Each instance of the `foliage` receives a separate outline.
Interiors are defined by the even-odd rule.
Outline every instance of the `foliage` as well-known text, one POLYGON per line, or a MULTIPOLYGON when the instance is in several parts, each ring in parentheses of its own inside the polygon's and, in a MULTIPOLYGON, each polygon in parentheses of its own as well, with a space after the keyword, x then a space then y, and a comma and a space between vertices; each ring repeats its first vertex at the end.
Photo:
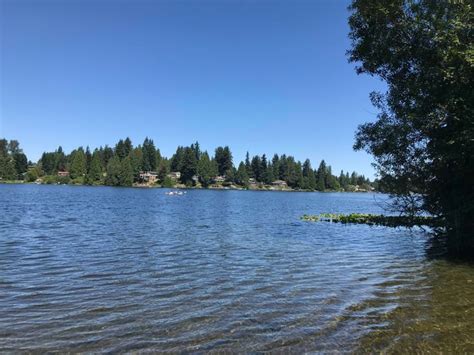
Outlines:
POLYGON ((300 220, 318 222, 318 221, 340 223, 345 224, 349 223, 354 224, 360 224, 375 225, 391 227, 403 227, 426 226, 435 228, 440 226, 441 222, 438 218, 427 216, 413 216, 409 215, 403 216, 391 216, 367 214, 356 213, 348 214, 349 215, 339 214, 326 213, 318 215, 303 215, 300 220))
POLYGON ((196 154, 194 150, 189 147, 185 147, 183 153, 181 168, 181 180, 183 184, 189 185, 193 185, 193 176, 195 176, 197 172, 197 165, 196 154))
MULTIPOLYGON (((73 182, 93 185, 104 184, 112 186, 129 186, 139 181, 140 173, 144 171, 154 172, 162 185, 172 186, 176 183, 166 178, 170 172, 181 172, 181 182, 190 186, 198 181, 204 187, 209 187, 218 175, 225 176, 225 186, 237 185, 249 187, 249 179, 253 178, 260 187, 271 185, 274 180, 283 180, 293 189, 313 190, 317 188, 316 183, 317 172, 312 169, 310 160, 306 159, 303 164, 292 156, 275 154, 271 160, 265 154, 251 157, 247 151, 244 162, 239 163, 237 170, 233 164, 232 152, 229 147, 218 147, 215 151, 215 155, 212 159, 206 151, 201 151, 200 145, 197 141, 189 146, 178 146, 174 155, 169 159, 162 157, 159 150, 155 146, 153 140, 146 137, 142 145, 134 146, 129 138, 118 140, 113 149, 107 146, 97 148, 92 152, 87 146, 85 152, 82 146, 65 155, 61 147, 53 152, 44 152, 33 171, 31 166, 26 169, 25 177, 31 182, 44 175, 54 176, 61 172, 69 172, 73 182)), ((10 181, 23 174, 16 171, 24 171, 26 157, 21 150, 17 141, 12 144, 3 138, 0 142, 0 152, 4 152, 0 157, 0 170, 10 181), (15 160, 12 152, 19 158, 15 160)), ((370 181, 354 172, 350 175, 342 172, 340 177, 332 176, 331 167, 325 164, 319 169, 324 185, 319 189, 328 190, 349 189, 351 184, 370 189, 370 181)), ((46 178, 49 182, 56 183, 58 179, 46 178)))
POLYGON ((158 165, 160 154, 159 156, 159 151, 156 150, 153 140, 152 140, 147 137, 146 137, 144 141, 142 149, 143 155, 143 163, 142 167, 144 171, 155 171, 158 165))
POLYGON ((175 182, 170 177, 166 176, 162 182, 162 186, 165 187, 170 188, 174 186, 175 182))
POLYGON ((100 156, 98 151, 97 150, 93 153, 92 157, 89 170, 86 177, 86 180, 88 184, 93 184, 101 180, 102 176, 102 172, 100 156))
POLYGON ((0 139, 0 179, 5 180, 10 180, 23 179, 23 174, 27 172, 28 166, 27 158, 20 147, 19 142, 15 140, 0 139))
POLYGON ((229 147, 225 146, 226 147, 220 147, 216 148, 215 152, 215 156, 214 158, 217 164, 218 172, 218 174, 222 176, 233 167, 233 161, 232 154, 229 147))
POLYGON ((380 178, 380 186, 395 196, 395 207, 414 216, 424 212, 443 218, 448 236, 448 243, 451 251, 456 254, 474 254, 474 190, 471 178, 474 174, 474 42, 474 14, 472 1, 410 1, 406 0, 381 2, 365 0, 354 0, 350 8, 352 12, 349 22, 351 29, 352 48, 349 53, 351 61, 358 63, 357 72, 378 76, 386 82, 388 88, 386 94, 372 93, 371 100, 380 112, 377 121, 360 126, 356 138, 355 149, 364 149, 373 155, 380 178))
POLYGON ((205 152, 200 154, 200 157, 197 168, 197 173, 199 177, 201 184, 205 187, 209 186, 212 181, 213 177, 217 175, 217 166, 215 162, 211 161, 206 150, 205 152))
POLYGON ((72 158, 70 170, 70 175, 72 179, 77 179, 75 178, 81 177, 85 175, 87 171, 86 164, 86 157, 84 151, 82 147, 81 147, 75 151, 71 154, 72 158))
POLYGON ((121 165, 120 158, 117 156, 113 156, 110 160, 107 165, 105 184, 111 186, 118 186, 120 185, 120 181, 121 165))
POLYGON ((131 160, 129 156, 127 156, 121 161, 120 166, 120 171, 118 177, 118 185, 121 186, 132 186, 133 182, 133 172, 131 162, 131 160))

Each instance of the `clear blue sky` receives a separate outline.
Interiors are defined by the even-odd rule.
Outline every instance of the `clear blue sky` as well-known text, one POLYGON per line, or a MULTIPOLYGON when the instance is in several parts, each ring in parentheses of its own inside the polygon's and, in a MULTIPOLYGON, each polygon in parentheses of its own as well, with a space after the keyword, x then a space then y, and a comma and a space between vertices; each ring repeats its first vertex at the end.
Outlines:
POLYGON ((146 136, 152 137, 164 156, 171 156, 177 145, 188 145, 198 140, 203 148, 212 152, 217 145, 230 145, 236 162, 243 159, 247 150, 252 154, 287 153, 300 160, 310 158, 315 167, 323 157, 333 167, 333 171, 354 170, 373 178, 372 158, 365 153, 352 151, 354 133, 358 124, 375 119, 375 111, 368 99, 369 91, 384 89, 379 79, 355 75, 354 64, 349 64, 345 53, 349 46, 347 1, 327 0, 248 1, 226 0, 137 1, 89 0, 80 1, 0 0, 1 5, 1 97, 0 136, 18 140, 31 160, 36 161, 44 150, 51 151, 61 145, 67 152, 80 145, 94 147, 106 144, 113 145, 120 138, 130 137, 134 144, 141 143, 146 136))

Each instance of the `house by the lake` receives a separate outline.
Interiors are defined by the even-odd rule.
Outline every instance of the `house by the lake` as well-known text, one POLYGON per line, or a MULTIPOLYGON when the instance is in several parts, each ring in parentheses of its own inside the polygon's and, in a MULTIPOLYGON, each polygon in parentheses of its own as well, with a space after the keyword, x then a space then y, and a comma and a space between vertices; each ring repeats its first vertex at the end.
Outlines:
POLYGON ((141 171, 139 174, 139 176, 140 180, 144 182, 153 184, 156 183, 158 176, 156 172, 150 171, 144 172, 146 171, 141 171))
POLYGON ((213 176, 213 180, 215 183, 222 182, 220 183, 225 182, 226 178, 225 176, 215 176, 214 178, 213 176))
POLYGON ((166 176, 174 180, 179 180, 181 177, 181 173, 179 172, 171 172, 166 176))
POLYGON ((282 180, 276 180, 272 182, 272 186, 282 188, 287 188, 288 186, 286 182, 282 180))
POLYGON ((61 177, 67 177, 71 174, 67 171, 58 171, 57 175, 61 177))

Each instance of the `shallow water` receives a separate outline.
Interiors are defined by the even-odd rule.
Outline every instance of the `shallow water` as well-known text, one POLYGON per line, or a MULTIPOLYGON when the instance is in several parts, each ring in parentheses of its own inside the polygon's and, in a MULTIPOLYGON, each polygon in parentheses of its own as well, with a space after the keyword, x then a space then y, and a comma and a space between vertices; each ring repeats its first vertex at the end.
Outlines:
POLYGON ((377 194, 321 193, 296 193, 189 190, 185 196, 167 196, 164 189, 141 189, 28 185, 0 185, 0 351, 195 351, 301 351, 474 352, 474 269, 472 265, 451 263, 439 258, 432 258, 430 238, 424 232, 378 227, 303 222, 298 219, 302 214, 363 212, 380 213, 387 197, 377 194))

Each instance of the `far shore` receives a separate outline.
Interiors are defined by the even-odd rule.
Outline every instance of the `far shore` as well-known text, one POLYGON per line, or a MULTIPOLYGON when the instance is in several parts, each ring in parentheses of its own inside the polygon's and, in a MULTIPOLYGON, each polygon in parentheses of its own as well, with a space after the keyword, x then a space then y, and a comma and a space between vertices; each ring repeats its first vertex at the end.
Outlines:
POLYGON ((280 188, 268 185, 258 186, 252 186, 246 187, 234 185, 225 186, 216 184, 205 187, 201 185, 193 186, 187 186, 183 184, 177 184, 170 186, 165 186, 158 184, 140 184, 136 183, 131 186, 111 186, 103 184, 56 183, 32 182, 21 180, 0 180, 0 184, 36 185, 47 185, 52 186, 56 185, 65 186, 80 186, 103 187, 120 187, 148 189, 187 189, 191 190, 195 189, 202 190, 225 190, 248 191, 258 191, 281 192, 320 192, 325 193, 330 192, 355 193, 378 193, 378 191, 358 190, 353 191, 337 190, 325 190, 323 191, 315 190, 284 188, 280 188))

